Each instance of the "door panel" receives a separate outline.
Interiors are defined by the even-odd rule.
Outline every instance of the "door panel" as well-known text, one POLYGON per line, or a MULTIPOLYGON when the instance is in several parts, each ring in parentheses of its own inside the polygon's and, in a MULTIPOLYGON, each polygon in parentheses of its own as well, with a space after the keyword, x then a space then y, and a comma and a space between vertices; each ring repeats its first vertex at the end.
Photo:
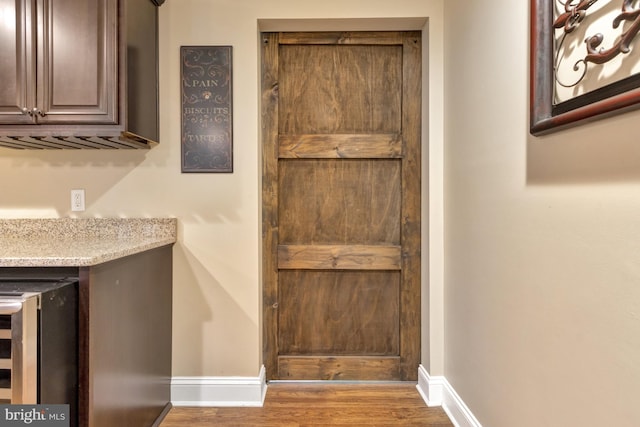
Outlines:
POLYGON ((280 272, 280 309, 279 342, 281 354, 294 355, 311 355, 322 354, 345 355, 357 355, 363 353, 370 355, 397 355, 399 350, 398 319, 399 272, 378 271, 374 272, 310 271, 297 271, 280 272))
POLYGON ((391 244, 398 245, 400 241, 400 215, 401 209, 400 160, 379 161, 346 159, 348 160, 310 160, 280 161, 279 172, 280 203, 279 210, 279 244, 391 244))
POLYGON ((416 380, 419 360, 420 332, 420 33, 368 33, 269 33, 263 35, 263 219, 265 362, 268 379, 416 380))
POLYGON ((337 133, 360 133, 399 132, 401 128, 402 74, 402 46, 379 46, 339 45, 327 46, 283 45, 280 50, 280 94, 280 130, 282 135, 337 133))

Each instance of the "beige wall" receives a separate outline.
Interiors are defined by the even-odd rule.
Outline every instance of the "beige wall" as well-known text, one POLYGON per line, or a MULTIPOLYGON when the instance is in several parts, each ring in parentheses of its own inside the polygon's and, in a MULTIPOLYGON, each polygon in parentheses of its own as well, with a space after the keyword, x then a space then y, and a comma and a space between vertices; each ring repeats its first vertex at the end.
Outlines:
POLYGON ((528 135, 528 2, 511 0, 445 1, 445 248, 445 376, 485 427, 640 426, 640 407, 637 402, 640 383, 640 147, 638 137, 639 111, 540 138, 528 135))
POLYGON ((86 188, 87 211, 79 216, 171 216, 179 218, 179 240, 174 249, 174 326, 173 375, 178 376, 257 376, 261 365, 260 205, 259 74, 259 30, 289 30, 348 29, 355 30, 426 29, 424 55, 431 65, 425 68, 424 115, 430 126, 424 126, 425 149, 424 222, 436 223, 436 232, 425 233, 423 252, 433 254, 432 260, 424 259, 424 292, 423 363, 435 374, 443 374, 442 210, 442 201, 443 79, 443 29, 442 0, 397 0, 393 2, 377 0, 326 0, 319 2, 292 0, 169 0, 160 8, 160 94, 161 144, 149 151, 22 152, 0 149, 0 217, 46 217, 71 216, 69 189, 86 188), (234 90, 234 174, 180 174, 180 74, 179 49, 180 45, 233 45, 234 90), (429 196, 436 201, 431 212, 426 207, 429 196), (427 173, 433 176, 428 187, 427 173), (428 161, 434 163, 429 172, 428 161))

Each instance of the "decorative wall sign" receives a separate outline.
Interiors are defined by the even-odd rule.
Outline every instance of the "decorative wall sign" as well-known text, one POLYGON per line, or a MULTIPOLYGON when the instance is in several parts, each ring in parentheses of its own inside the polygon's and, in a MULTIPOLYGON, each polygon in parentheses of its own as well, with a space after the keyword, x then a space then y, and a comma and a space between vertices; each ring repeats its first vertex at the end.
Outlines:
POLYGON ((182 46, 180 50, 181 54, 182 110, 182 172, 233 172, 232 109, 232 46, 182 46))
POLYGON ((640 4, 640 0, 531 0, 530 91, 530 132, 537 135, 551 132, 586 121, 605 117, 640 107, 640 4))

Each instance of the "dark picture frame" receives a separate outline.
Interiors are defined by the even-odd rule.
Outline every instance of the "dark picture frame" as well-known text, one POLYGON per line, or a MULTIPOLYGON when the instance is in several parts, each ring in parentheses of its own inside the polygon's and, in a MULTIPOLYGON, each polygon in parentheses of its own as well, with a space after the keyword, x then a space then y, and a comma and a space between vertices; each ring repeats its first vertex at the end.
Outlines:
MULTIPOLYGON (((554 40, 554 4, 555 0, 530 0, 530 133, 537 136, 635 109, 640 108, 640 73, 629 76, 592 91, 563 102, 554 104, 554 66, 556 62, 554 40)), ((565 0, 578 11, 589 9, 589 1, 565 0)), ((623 8, 632 6, 630 0, 618 0, 623 8)), ((640 17, 634 17, 633 28, 640 24, 640 17)), ((632 40, 640 47, 639 36, 632 40)))
POLYGON ((205 172, 216 173, 233 173, 233 111, 232 104, 233 98, 232 83, 232 46, 180 46, 181 74, 181 169, 183 173, 201 173, 205 172))

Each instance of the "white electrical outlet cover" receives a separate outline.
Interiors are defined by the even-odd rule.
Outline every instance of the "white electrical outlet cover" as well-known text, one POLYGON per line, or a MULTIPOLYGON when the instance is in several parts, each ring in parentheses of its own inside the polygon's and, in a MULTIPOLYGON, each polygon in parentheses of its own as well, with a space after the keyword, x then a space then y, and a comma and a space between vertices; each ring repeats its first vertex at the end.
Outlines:
POLYGON ((71 210, 76 212, 85 210, 85 194, 84 189, 75 189, 71 191, 71 210))

